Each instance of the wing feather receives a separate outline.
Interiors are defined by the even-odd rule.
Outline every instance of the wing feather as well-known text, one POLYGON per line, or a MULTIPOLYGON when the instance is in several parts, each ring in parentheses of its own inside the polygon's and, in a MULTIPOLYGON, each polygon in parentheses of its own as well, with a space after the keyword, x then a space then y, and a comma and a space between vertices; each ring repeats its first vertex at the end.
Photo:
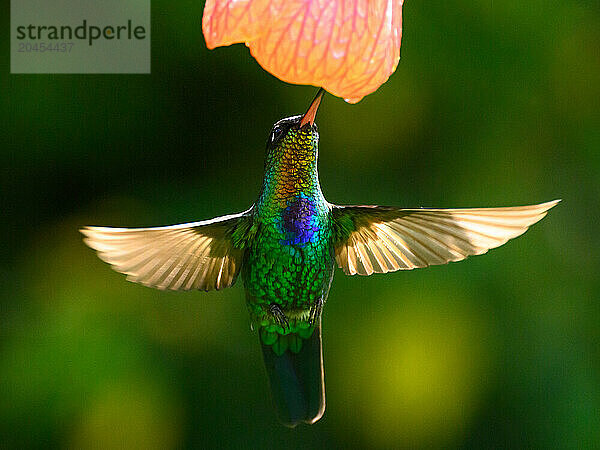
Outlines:
POLYGON ((384 273, 399 270, 405 270, 463 260, 468 256, 482 254, 524 233, 529 227, 543 218, 560 200, 535 205, 497 208, 441 209, 422 208, 418 209, 405 209, 371 206, 332 207, 335 235, 335 254, 338 265, 347 274, 369 275, 373 273, 384 273))
POLYGON ((111 265, 116 271, 126 274, 128 280, 159 289, 183 290, 196 289, 206 290, 221 289, 233 285, 239 273, 243 258, 243 246, 233 242, 233 234, 243 221, 249 221, 250 210, 243 213, 216 218, 211 220, 163 227, 147 228, 130 228, 86 227, 81 230, 85 237, 84 242, 96 251, 101 259, 111 265))

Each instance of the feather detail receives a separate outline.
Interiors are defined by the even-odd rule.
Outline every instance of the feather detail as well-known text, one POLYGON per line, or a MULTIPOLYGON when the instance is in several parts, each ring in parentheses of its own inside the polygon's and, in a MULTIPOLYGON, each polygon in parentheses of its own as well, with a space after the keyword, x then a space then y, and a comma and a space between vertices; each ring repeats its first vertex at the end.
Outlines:
POLYGON ((205 291, 222 289, 233 285, 240 271, 243 257, 243 250, 239 244, 244 241, 238 237, 236 246, 231 238, 242 221, 249 219, 250 210, 243 213, 215 218, 211 220, 163 227, 147 228, 130 228, 86 227, 81 230, 86 244, 98 252, 98 256, 119 272, 127 275, 129 281, 160 289, 181 290, 199 289, 205 291))
POLYGON ((345 207, 333 206, 332 213, 336 232, 335 241, 335 252, 337 264, 348 275, 365 275, 417 268, 463 260, 468 256, 482 254, 524 233, 528 227, 542 219, 560 200, 556 200, 536 205, 498 208, 444 209, 404 209, 374 206, 353 206, 345 207))

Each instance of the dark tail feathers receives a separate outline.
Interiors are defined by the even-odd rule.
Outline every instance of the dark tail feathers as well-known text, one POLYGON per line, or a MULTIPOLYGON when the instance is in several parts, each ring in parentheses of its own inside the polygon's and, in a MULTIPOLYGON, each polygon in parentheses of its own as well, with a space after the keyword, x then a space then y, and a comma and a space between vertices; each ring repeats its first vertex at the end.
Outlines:
POLYGON ((272 396, 281 422, 288 427, 295 427, 300 421, 311 425, 321 418, 325 410, 325 394, 320 317, 319 322, 311 336, 305 340, 299 353, 295 354, 288 349, 280 356, 276 355, 271 346, 262 345, 264 360, 271 388, 272 396))

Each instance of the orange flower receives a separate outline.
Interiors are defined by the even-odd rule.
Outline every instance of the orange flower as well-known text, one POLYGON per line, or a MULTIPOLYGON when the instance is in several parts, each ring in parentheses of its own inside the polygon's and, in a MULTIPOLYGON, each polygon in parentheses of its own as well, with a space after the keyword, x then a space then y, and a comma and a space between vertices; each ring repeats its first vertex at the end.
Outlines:
POLYGON ((245 41, 254 57, 264 69, 286 82, 321 86, 331 93, 344 98, 351 103, 356 103, 382 85, 395 70, 399 60, 402 29, 401 13, 403 0, 206 0, 203 19, 203 32, 209 49, 245 41))

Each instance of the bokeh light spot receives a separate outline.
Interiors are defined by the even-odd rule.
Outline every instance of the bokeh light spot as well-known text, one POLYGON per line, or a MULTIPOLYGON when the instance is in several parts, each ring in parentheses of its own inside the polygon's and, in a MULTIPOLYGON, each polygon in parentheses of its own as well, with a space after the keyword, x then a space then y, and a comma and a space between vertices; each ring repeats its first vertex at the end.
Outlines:
POLYGON ((467 300, 456 293, 437 291, 403 299, 404 304, 393 314, 372 317, 362 323, 356 334, 368 338, 352 340, 347 350, 353 354, 347 359, 346 378, 330 381, 330 385, 338 385, 351 395, 346 396, 347 413, 344 417, 369 445, 384 448, 398 447, 448 446, 460 442, 473 417, 476 413, 490 384, 491 343, 486 319, 467 300), (435 298, 444 298, 445 307, 435 298))

